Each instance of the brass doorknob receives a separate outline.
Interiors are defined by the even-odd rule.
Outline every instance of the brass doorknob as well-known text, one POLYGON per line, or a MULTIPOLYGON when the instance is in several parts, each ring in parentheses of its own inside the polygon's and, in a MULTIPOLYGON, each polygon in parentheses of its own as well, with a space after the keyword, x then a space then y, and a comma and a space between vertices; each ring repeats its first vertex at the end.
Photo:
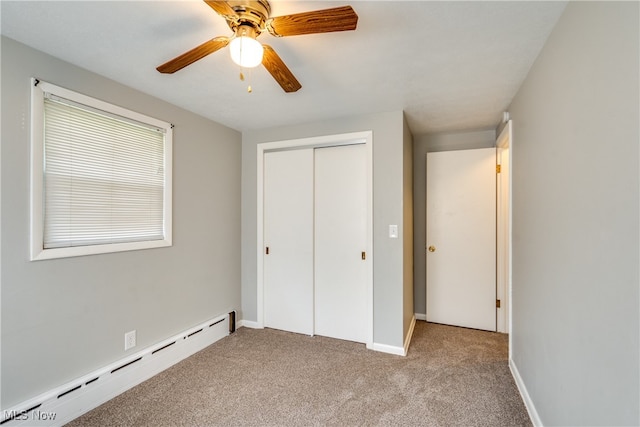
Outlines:
POLYGON ((428 247, 428 251, 431 252, 435 252, 436 249, 435 246, 432 245, 428 247))

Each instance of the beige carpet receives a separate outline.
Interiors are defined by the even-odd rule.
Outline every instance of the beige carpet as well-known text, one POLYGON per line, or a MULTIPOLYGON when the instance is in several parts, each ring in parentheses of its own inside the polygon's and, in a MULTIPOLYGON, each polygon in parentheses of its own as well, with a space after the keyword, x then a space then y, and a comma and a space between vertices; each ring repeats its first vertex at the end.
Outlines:
POLYGON ((243 328, 169 369, 73 421, 69 426, 211 426, 313 426, 322 425, 361 426, 384 425, 407 426, 527 426, 531 424, 507 365, 507 335, 433 324, 418 320, 408 356, 402 357, 366 350, 364 345, 321 337, 311 337, 273 330, 255 330, 243 328))

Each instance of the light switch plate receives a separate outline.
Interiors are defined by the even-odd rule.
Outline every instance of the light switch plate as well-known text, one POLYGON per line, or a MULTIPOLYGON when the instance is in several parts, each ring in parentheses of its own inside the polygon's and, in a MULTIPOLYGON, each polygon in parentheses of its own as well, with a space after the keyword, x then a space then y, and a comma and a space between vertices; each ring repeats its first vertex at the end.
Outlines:
POLYGON ((398 225, 389 225, 389 237, 392 238, 398 238, 398 225))

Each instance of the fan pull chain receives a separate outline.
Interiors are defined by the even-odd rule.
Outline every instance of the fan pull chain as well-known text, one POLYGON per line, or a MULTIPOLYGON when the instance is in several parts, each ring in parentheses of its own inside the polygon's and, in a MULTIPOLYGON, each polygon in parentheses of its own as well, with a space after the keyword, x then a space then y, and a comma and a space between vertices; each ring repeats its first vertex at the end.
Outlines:
MULTIPOLYGON (((252 87, 250 83, 251 77, 251 70, 249 70, 249 75, 247 91, 248 93, 252 93, 252 87)), ((245 81, 245 76, 243 72, 243 67, 242 69, 241 67, 239 76, 241 81, 245 81)))

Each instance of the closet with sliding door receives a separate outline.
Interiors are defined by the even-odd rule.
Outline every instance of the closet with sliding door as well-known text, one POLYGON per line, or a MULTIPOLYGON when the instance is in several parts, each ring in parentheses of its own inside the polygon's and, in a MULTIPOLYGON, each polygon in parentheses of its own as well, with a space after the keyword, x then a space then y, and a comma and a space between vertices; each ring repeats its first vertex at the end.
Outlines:
POLYGON ((264 326, 309 335, 319 335, 365 343, 367 339, 367 225, 367 160, 365 143, 325 147, 311 147, 265 152, 263 171, 263 304, 264 326))

